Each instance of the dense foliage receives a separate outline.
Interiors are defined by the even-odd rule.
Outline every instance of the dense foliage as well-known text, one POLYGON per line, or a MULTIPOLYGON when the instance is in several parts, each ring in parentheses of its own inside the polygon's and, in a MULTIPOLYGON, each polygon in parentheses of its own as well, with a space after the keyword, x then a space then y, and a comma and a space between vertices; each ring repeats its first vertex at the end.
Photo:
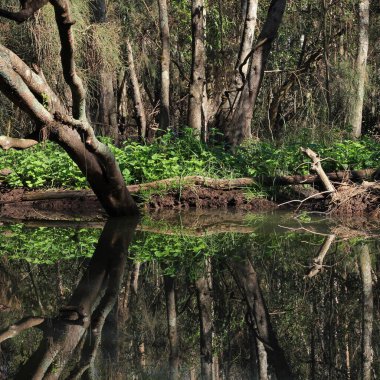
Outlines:
MULTIPOLYGON (((168 133, 151 144, 142 144, 135 142, 125 142, 121 148, 109 144, 115 155, 125 179, 129 184, 153 181, 177 176, 200 175, 218 178, 227 178, 252 177, 264 175, 271 176, 293 174, 307 174, 309 170, 309 161, 299 151, 302 141, 277 147, 267 142, 253 142, 243 145, 233 154, 219 145, 207 145, 194 138, 191 133, 181 138, 175 138, 172 134, 168 133)), ((63 151, 52 144, 48 143, 34 147, 27 151, 14 151, 0 152, 0 167, 12 170, 11 174, 4 181, 11 186, 23 186, 29 188, 41 188, 62 187, 79 189, 86 187, 86 181, 76 166, 63 151)), ((307 144, 324 158, 323 165, 326 171, 349 169, 359 169, 376 167, 380 161, 380 148, 377 142, 369 138, 364 138, 360 140, 346 140, 335 142, 331 144, 307 144)))

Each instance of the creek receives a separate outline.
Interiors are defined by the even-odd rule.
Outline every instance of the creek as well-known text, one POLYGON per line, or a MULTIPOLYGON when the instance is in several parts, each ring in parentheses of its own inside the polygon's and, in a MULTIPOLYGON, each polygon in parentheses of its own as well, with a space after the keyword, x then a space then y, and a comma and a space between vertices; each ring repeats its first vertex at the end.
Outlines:
POLYGON ((380 373, 380 291, 379 227, 367 221, 332 220, 321 215, 278 213, 237 213, 229 211, 162 212, 143 216, 140 220, 118 219, 100 220, 2 221, 0 227, 0 379, 62 378, 125 379, 369 379, 380 373))

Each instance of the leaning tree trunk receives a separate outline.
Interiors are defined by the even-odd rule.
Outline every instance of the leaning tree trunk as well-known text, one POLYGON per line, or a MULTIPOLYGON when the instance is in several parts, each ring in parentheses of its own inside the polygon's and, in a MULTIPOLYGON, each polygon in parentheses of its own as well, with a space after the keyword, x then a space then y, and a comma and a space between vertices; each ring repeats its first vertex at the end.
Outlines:
POLYGON ((159 11, 160 27, 161 42, 162 46, 161 61, 161 78, 160 101, 160 116, 159 123, 161 131, 164 131, 168 129, 170 125, 170 50, 169 27, 168 17, 167 0, 158 0, 159 11))
POLYGON ((352 127, 352 136, 356 138, 360 137, 362 132, 362 115, 365 91, 366 73, 369 39, 368 33, 369 23, 369 0, 361 0, 359 4, 359 33, 358 48, 355 71, 355 83, 352 98, 352 103, 349 123, 352 127))
POLYGON ((198 137, 202 137, 206 141, 207 127, 207 102, 206 79, 206 73, 205 66, 206 62, 205 39, 205 5, 203 0, 192 0, 192 62, 191 77, 189 93, 188 123, 198 137))
MULTIPOLYGON (((257 274, 250 260, 246 258, 242 261, 235 260, 231 262, 234 278, 242 292, 248 307, 249 314, 251 318, 251 326, 254 330, 256 337, 264 347, 267 355, 268 364, 271 364, 275 370, 278 379, 293 379, 293 375, 285 357, 284 352, 278 342, 277 337, 271 323, 270 316, 263 296, 261 290, 257 274)), ((265 356, 262 351, 257 353, 265 360, 265 356)), ((265 372, 263 367, 260 372, 265 372)), ((263 347, 258 347, 259 351, 263 347)))
POLYGON ((227 131, 227 140, 232 146, 236 146, 240 144, 245 140, 251 138, 251 124, 254 109, 261 85, 266 65, 271 49, 272 43, 276 36, 285 10, 286 0, 272 0, 269 8, 267 17, 260 34, 256 45, 245 58, 246 62, 251 57, 250 67, 246 78, 241 72, 243 85, 239 90, 241 93, 239 100, 236 106, 236 110, 233 114, 231 120, 228 117, 227 121, 229 124, 227 131))
POLYGON ((137 124, 138 130, 138 135, 140 140, 144 140, 146 137, 146 116, 141 94, 140 89, 140 85, 138 80, 134 63, 134 59, 132 47, 128 38, 126 42, 127 47, 127 51, 128 69, 129 75, 132 91, 132 99, 134 107, 135 119, 137 124))
POLYGON ((258 0, 242 0, 242 17, 243 25, 239 51, 235 67, 235 75, 231 90, 225 91, 220 105, 215 117, 216 123, 216 127, 225 133, 228 129, 229 123, 236 109, 241 93, 241 87, 244 85, 242 80, 246 77, 250 62, 249 57, 253 47, 255 29, 256 27, 257 16, 258 0))
MULTIPOLYGON (((0 44, 0 90, 5 95, 17 106, 29 114, 35 124, 35 129, 32 135, 35 139, 49 139, 59 144, 75 162, 86 177, 92 189, 109 215, 115 216, 132 214, 138 212, 137 207, 127 188, 120 169, 108 147, 98 141, 91 126, 86 117, 86 95, 82 81, 77 74, 74 59, 74 37, 72 31, 72 26, 74 22, 71 17, 69 0, 52 0, 49 2, 53 5, 61 44, 61 59, 64 78, 70 88, 72 97, 72 113, 70 113, 50 87, 41 71, 36 72, 32 70, 15 54, 4 46, 0 44)), ((13 140, 17 146, 17 138, 13 140)))

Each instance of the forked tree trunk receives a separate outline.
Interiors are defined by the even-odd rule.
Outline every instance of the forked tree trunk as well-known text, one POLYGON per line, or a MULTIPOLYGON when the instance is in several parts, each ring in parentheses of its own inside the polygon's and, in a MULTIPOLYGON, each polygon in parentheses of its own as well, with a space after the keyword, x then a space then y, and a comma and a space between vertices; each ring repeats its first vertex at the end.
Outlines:
POLYGON ((355 68, 355 83, 352 98, 352 103, 349 123, 352 127, 352 136, 356 138, 360 137, 362 132, 362 118, 364 98, 365 94, 366 72, 367 61, 369 42, 368 27, 369 29, 369 0, 361 0, 359 3, 359 30, 358 49, 355 68))
POLYGON ((251 55, 250 67, 246 78, 243 78, 243 85, 241 94, 234 113, 233 114, 227 130, 227 140, 232 146, 236 146, 240 144, 245 140, 251 138, 251 125, 254 109, 261 85, 266 65, 271 49, 272 43, 276 36, 285 10, 286 0, 272 0, 268 12, 267 18, 259 35, 256 46, 245 59, 251 55))
POLYGON ((160 128, 163 132, 168 129, 170 125, 170 49, 169 28, 168 15, 167 0, 158 0, 159 13, 160 27, 160 32, 162 48, 161 59, 161 78, 160 101, 160 117, 159 122, 160 128))
POLYGON ((189 125, 194 131, 197 136, 202 137, 205 141, 207 132, 207 102, 206 79, 206 73, 205 66, 206 62, 205 39, 205 7, 204 0, 192 0, 192 62, 191 77, 189 93, 189 98, 188 121, 189 125))
POLYGON ((138 135, 141 141, 146 138, 146 118, 144 106, 142 100, 139 82, 137 76, 135 67, 132 47, 128 38, 126 42, 127 46, 127 51, 128 69, 130 81, 132 89, 132 102, 133 100, 135 119, 137 124, 138 130, 138 135))

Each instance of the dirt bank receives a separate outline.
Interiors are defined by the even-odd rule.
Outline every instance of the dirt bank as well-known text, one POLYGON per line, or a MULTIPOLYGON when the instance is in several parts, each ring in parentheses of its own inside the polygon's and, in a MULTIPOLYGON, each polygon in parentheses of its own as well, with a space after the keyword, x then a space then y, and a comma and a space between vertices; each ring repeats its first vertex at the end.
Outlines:
MULTIPOLYGON (((77 191, 58 190, 36 191, 27 191, 23 189, 3 190, 0 194, 0 215, 4 218, 31 220, 42 220, 54 218, 63 220, 77 216, 83 219, 89 219, 94 220, 103 219, 107 216, 93 193, 89 190, 77 191)), ((209 208, 216 209, 232 209, 259 211, 270 210, 277 208, 277 204, 264 198, 250 198, 244 190, 221 190, 206 188, 199 186, 192 186, 186 189, 170 190, 166 192, 153 193, 147 198, 143 199, 136 195, 136 201, 144 208, 148 210, 173 209, 188 209, 192 208, 203 209, 209 208)))

